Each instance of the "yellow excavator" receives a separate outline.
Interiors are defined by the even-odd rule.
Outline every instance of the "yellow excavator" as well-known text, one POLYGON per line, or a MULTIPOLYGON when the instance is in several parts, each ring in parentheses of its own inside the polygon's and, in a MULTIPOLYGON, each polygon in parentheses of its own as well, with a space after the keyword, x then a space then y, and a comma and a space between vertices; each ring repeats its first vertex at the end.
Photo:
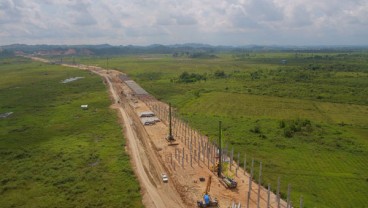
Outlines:
POLYGON ((203 208, 218 207, 218 202, 216 198, 212 200, 212 199, 209 194, 211 183, 212 176, 209 176, 208 179, 205 191, 203 195, 203 200, 205 201, 197 201, 197 205, 199 208, 203 208))

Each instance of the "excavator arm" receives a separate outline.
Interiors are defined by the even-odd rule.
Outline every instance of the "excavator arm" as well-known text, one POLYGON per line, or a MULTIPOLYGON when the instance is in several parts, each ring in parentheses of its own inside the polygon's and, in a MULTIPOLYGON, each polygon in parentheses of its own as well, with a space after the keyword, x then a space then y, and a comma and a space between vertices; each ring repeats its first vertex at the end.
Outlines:
POLYGON ((205 194, 208 194, 210 192, 211 182, 212 177, 211 174, 208 178, 207 184, 206 187, 205 194))

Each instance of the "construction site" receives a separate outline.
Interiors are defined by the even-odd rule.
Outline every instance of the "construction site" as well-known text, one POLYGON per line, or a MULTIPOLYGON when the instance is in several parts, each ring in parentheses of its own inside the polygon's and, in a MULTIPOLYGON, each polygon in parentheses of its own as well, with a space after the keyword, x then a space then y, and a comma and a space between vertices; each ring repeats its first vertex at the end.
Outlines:
MULTIPOLYGON (((171 203, 175 206, 193 207, 291 207, 291 203, 281 200, 279 195, 272 193, 252 180, 254 173, 248 173, 234 161, 241 161, 239 156, 234 160, 235 154, 229 150, 221 148, 221 139, 211 142, 208 138, 189 126, 188 124, 177 118, 170 105, 159 101, 150 95, 136 83, 117 71, 109 70, 108 74, 103 70, 94 71, 105 76, 110 86, 110 91, 114 91, 117 97, 113 96, 116 107, 125 111, 129 124, 132 128, 139 150, 142 154, 141 159, 143 167, 152 184, 162 196, 178 195, 174 198, 170 198, 173 202, 167 202, 164 198, 162 200, 166 207, 171 207, 171 203), (161 176, 164 172, 168 177, 168 183, 164 183, 161 176), (225 162, 227 169, 223 169, 225 162)), ((160 207, 149 193, 146 193, 156 207, 160 207)), ((221 121, 219 122, 219 134, 221 138, 221 121)), ((252 171, 254 162, 249 161, 252 171)), ((137 171, 137 175, 142 174, 137 171)))
MULTIPOLYGON (((82 65, 72 65, 64 64, 65 66, 88 70, 102 77, 109 90, 112 103, 111 107, 117 111, 127 142, 126 151, 131 155, 131 162, 141 186, 143 202, 146 207, 257 207, 289 208, 293 206, 289 197, 290 188, 286 200, 280 199, 280 181, 277 182, 277 190, 274 194, 269 187, 263 187, 253 179, 257 178, 261 182, 262 162, 259 167, 254 167, 254 159, 240 158, 239 154, 235 155, 234 151, 222 146, 221 137, 221 120, 219 126, 213 131, 218 131, 219 138, 210 139, 191 127, 185 122, 179 118, 169 104, 157 100, 126 75, 116 70, 107 70, 99 67, 82 65), (259 175, 253 175, 254 168, 259 168, 259 175), (241 160, 243 163, 242 168, 239 164, 241 160), (246 169, 252 170, 247 173, 246 169)), ((35 60, 47 62, 46 60, 35 58, 35 60)))

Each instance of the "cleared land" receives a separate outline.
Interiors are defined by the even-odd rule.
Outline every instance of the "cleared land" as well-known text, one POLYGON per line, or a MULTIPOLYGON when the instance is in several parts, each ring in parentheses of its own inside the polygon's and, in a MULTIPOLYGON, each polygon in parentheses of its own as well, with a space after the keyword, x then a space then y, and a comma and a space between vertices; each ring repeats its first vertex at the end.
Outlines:
MULTIPOLYGON (((173 58, 169 55, 155 55, 153 60, 146 57, 118 57, 109 59, 109 65, 130 75, 148 91, 160 99, 172 102, 178 110, 182 118, 188 120, 190 125, 213 138, 216 138, 218 119, 224 122, 224 137, 227 144, 242 155, 247 154, 247 158, 253 157, 264 164, 264 184, 272 183, 272 188, 276 186, 277 177, 281 175, 283 196, 285 196, 287 183, 292 184, 292 202, 298 202, 300 195, 303 195, 306 207, 365 207, 368 187, 368 170, 366 165, 368 161, 368 91, 367 53, 340 53, 253 53, 219 54, 218 58, 208 59, 173 58), (206 75, 207 79, 193 82, 180 82, 180 75, 184 72, 206 75), (226 76, 217 76, 215 71, 223 71, 226 76), (287 64, 279 63, 282 59, 287 59, 287 64)), ((85 59, 81 62, 106 66, 104 59, 85 59)))
MULTIPOLYGON (((136 172, 140 179, 146 197, 150 198, 153 204, 147 203, 145 204, 150 207, 196 207, 196 200, 202 200, 203 194, 206 183, 200 183, 198 178, 213 175, 209 169, 209 165, 214 165, 215 161, 210 163, 204 154, 198 156, 201 161, 196 160, 197 155, 193 156, 193 160, 188 158, 193 152, 198 151, 197 145, 207 143, 201 135, 192 129, 194 134, 189 136, 184 129, 178 126, 185 124, 181 121, 176 119, 174 128, 177 146, 169 146, 165 139, 168 131, 167 120, 167 113, 168 106, 160 102, 153 98, 136 98, 130 87, 122 82, 120 78, 121 73, 111 70, 108 72, 99 68, 78 66, 82 68, 87 68, 106 78, 111 85, 110 89, 117 103, 116 106, 122 113, 124 122, 126 127, 126 134, 129 139, 129 144, 132 154, 134 164, 137 168, 136 172), (152 126, 143 126, 138 117, 139 113, 149 110, 154 110, 153 105, 161 106, 162 110, 159 115, 163 121, 152 126), (183 153, 181 152, 183 158, 179 160, 174 158, 175 152, 183 149, 186 153, 185 163, 183 153), (170 179, 168 184, 163 183, 160 174, 164 172, 169 173, 170 179), (189 138, 194 147, 191 149, 188 143, 189 138), (136 146, 139 146, 139 154, 136 146)), ((210 193, 212 197, 217 198, 221 207, 226 207, 230 206, 232 202, 241 202, 244 206, 246 203, 245 195, 249 185, 248 180, 249 175, 240 168, 236 177, 235 170, 236 164, 231 173, 239 183, 237 190, 230 190, 225 188, 216 177, 213 177, 210 193)), ((257 199, 258 185, 253 182, 250 203, 251 207, 257 207, 257 199)), ((262 207, 266 206, 267 198, 267 191, 262 189, 261 194, 262 198, 260 202, 262 207)), ((270 203, 271 207, 277 207, 276 195, 272 194, 270 203)), ((281 200, 281 206, 286 208, 286 203, 281 200)))
POLYGON ((0 207, 143 207, 140 192, 140 188, 131 166, 129 156, 124 152, 125 143, 116 113, 109 107, 111 103, 101 78, 88 72, 70 68, 36 62, 21 58, 0 59, 0 114, 4 112, 14 112, 9 117, 0 119, 0 207), (64 84, 60 82, 70 77, 86 77, 76 81, 64 84), (83 110, 79 107, 84 104, 89 104, 89 110, 83 110))

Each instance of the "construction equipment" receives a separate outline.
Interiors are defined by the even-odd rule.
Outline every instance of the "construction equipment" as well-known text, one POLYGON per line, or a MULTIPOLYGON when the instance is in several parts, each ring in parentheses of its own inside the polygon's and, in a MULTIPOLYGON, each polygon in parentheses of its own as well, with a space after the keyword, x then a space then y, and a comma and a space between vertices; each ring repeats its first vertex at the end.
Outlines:
POLYGON ((212 180, 212 176, 210 175, 207 182, 206 189, 204 193, 204 195, 208 194, 209 193, 212 180))
MULTIPOLYGON (((223 176, 223 174, 221 174, 220 178, 219 176, 219 181, 227 188, 232 189, 237 187, 237 182, 233 179, 229 177, 223 176)), ((219 167, 219 163, 217 163, 211 167, 210 170, 213 172, 217 172, 219 167)))
POLYGON ((219 165, 219 164, 217 161, 216 164, 212 166, 211 166, 210 170, 213 172, 216 172, 217 173, 219 165))
POLYGON ((222 123, 223 122, 219 121, 219 153, 218 161, 215 165, 211 167, 211 171, 216 172, 219 178, 219 181, 227 188, 228 188, 232 189, 237 187, 237 182, 234 180, 228 177, 224 177, 222 173, 223 168, 222 159, 223 161, 222 154, 222 145, 221 139, 222 133, 222 129, 221 125, 222 123))
POLYGON ((218 207, 218 202, 216 198, 214 199, 213 200, 209 194, 211 184, 211 180, 212 178, 213 177, 209 176, 206 187, 205 191, 203 195, 203 200, 205 201, 197 201, 197 206, 201 208, 207 208, 214 207, 218 207))
POLYGON ((222 182, 227 188, 232 189, 237 187, 237 182, 234 180, 228 177, 224 177, 219 181, 222 182))
POLYGON ((171 107, 171 103, 169 103, 169 134, 166 138, 166 139, 169 143, 169 146, 178 145, 178 143, 173 143, 176 141, 172 133, 172 122, 171 107))

